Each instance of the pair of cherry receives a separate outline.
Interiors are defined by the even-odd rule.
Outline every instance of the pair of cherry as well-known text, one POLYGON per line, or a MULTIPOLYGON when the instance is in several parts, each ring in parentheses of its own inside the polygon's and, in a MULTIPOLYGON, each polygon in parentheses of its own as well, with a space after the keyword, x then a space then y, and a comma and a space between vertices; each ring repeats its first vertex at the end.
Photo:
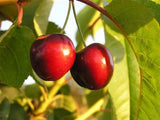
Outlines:
POLYGON ((96 43, 90 45, 78 52, 75 52, 75 49, 73 44, 71 40, 66 36, 62 34, 49 34, 51 35, 42 36, 38 37, 33 43, 31 47, 30 53, 31 63, 34 70, 40 78, 44 79, 45 80, 50 80, 54 81, 57 80, 70 70, 72 76, 77 83, 81 86, 92 90, 96 90, 102 88, 106 85, 107 85, 111 78, 113 71, 113 63, 112 58, 110 53, 102 44, 96 43))

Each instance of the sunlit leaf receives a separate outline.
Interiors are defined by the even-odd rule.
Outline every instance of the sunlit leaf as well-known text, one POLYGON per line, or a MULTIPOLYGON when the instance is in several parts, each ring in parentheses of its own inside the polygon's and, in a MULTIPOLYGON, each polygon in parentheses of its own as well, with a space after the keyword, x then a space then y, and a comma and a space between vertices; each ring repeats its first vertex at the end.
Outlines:
POLYGON ((115 110, 117 115, 117 119, 130 119, 130 114, 131 112, 133 117, 136 113, 136 111, 138 103, 139 92, 140 84, 140 76, 139 71, 138 64, 133 53, 133 52, 126 41, 125 40, 123 36, 115 31, 112 30, 109 26, 105 25, 106 47, 110 50, 114 60, 114 73, 111 81, 109 84, 109 90, 113 99, 114 107, 115 105, 115 110))
POLYGON ((47 30, 48 23, 48 19, 50 12, 51 9, 53 4, 54 0, 42 0, 37 10, 36 11, 34 18, 34 26, 36 31, 39 37, 39 35, 45 35, 47 30))
POLYGON ((41 0, 30 0, 28 5, 24 6, 23 7, 23 12, 24 10, 23 14, 23 18, 22 25, 28 26, 29 27, 35 32, 33 21, 33 19, 35 15, 36 10, 39 6, 41 2, 39 1, 41 0))
MULTIPOLYGON (((119 39, 119 41, 125 43, 124 49, 126 52, 126 56, 123 58, 127 58, 128 70, 121 66, 121 69, 118 69, 123 77, 127 72, 129 79, 124 84, 119 81, 120 78, 117 76, 113 77, 113 81, 117 80, 115 81, 124 87, 114 88, 114 91, 117 90, 117 92, 111 93, 115 107, 116 107, 116 104, 122 105, 121 102, 125 105, 129 106, 127 111, 130 111, 126 114, 125 112, 117 113, 119 119, 126 119, 120 116, 123 115, 130 115, 126 118, 135 119, 145 120, 156 119, 160 119, 159 112, 160 114, 160 105, 158 101, 160 100, 159 92, 160 84, 159 80, 160 76, 160 57, 159 53, 160 39, 160 34, 159 36, 160 31, 159 24, 155 20, 152 15, 153 14, 140 3, 129 0, 118 0, 110 3, 106 8, 109 14, 115 18, 117 22, 121 25, 124 31, 128 34, 129 38, 137 57, 137 60, 141 69, 141 82, 142 86, 140 86, 141 95, 138 101, 138 108, 136 109, 134 102, 137 95, 138 89, 136 84, 133 84, 138 77, 135 77, 134 73, 136 72, 135 66, 136 60, 134 60, 132 55, 129 51, 131 50, 129 46, 127 46, 128 43, 122 39, 119 39), (129 89, 125 89, 123 93, 129 93, 125 95, 122 95, 118 92, 127 86, 124 85, 127 84, 128 88, 129 89), (121 100, 128 96, 128 102, 121 100), (115 103, 116 99, 121 101, 119 103, 115 103), (113 99, 115 95, 115 100, 113 99)), ((115 32, 116 31, 120 34, 117 28, 113 27, 113 25, 109 21, 105 19, 105 22, 109 25, 108 29, 112 28, 115 32)), ((113 86, 112 81, 110 85, 110 91, 113 86)), ((117 38, 117 36, 112 35, 113 37, 117 38)), ((118 112, 120 109, 115 110, 118 112)), ((123 105, 122 108, 126 108, 123 105)), ((114 65, 117 66, 118 64, 114 65)), ((116 72, 116 67, 115 70, 116 72)))

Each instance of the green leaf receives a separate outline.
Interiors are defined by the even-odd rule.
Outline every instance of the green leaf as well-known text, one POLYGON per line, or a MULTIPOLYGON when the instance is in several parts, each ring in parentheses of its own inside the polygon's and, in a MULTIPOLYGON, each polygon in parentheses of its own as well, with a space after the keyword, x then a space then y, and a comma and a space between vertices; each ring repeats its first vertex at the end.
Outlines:
MULTIPOLYGON (((140 93, 140 97, 138 101, 137 99, 138 85, 136 81, 140 78, 139 77, 135 77, 134 73, 138 70, 135 67, 136 61, 133 57, 133 53, 134 52, 130 53, 131 49, 126 41, 122 38, 118 39, 121 43, 125 44, 124 49, 126 52, 125 58, 127 58, 128 69, 124 68, 123 66, 119 67, 119 71, 115 69, 114 74, 119 72, 121 74, 120 78, 114 75, 110 84, 110 90, 113 100, 117 112, 123 111, 123 112, 117 114, 117 119, 126 119, 121 116, 126 114, 128 120, 129 119, 150 120, 153 119, 160 119, 160 103, 158 102, 160 99, 160 91, 159 93, 160 85, 159 79, 160 77, 160 57, 159 53, 160 39, 160 30, 158 22, 154 19, 151 12, 141 4, 137 2, 129 0, 117 0, 110 3, 106 8, 107 12, 120 24, 125 32, 128 36, 135 53, 136 53, 138 63, 141 70, 141 78, 140 93), (130 79, 122 83, 121 80, 125 73, 128 73, 130 79), (121 84, 119 85, 124 87, 117 87, 111 83, 115 82, 113 81, 117 81, 114 83, 121 84), (120 104, 122 108, 129 107, 125 110, 128 111, 127 113, 120 109, 120 104), (124 101, 122 100, 128 97, 128 101, 124 101), (134 104, 138 102, 138 108, 136 104, 134 104), (114 88, 113 91, 111 91, 111 88, 114 88), (127 84, 128 88, 125 88, 127 84), (117 103, 116 101, 117 98, 117 103)), ((117 28, 113 27, 113 25, 106 18, 105 21, 109 26, 108 29, 112 28, 111 30, 120 34, 117 28)), ((113 34, 112 35, 113 39, 118 37, 113 34)), ((116 67, 119 64, 115 64, 116 67)))
POLYGON ((112 98, 110 94, 107 95, 109 96, 108 99, 107 104, 106 105, 103 111, 102 110, 103 114, 99 117, 98 116, 98 120, 108 120, 106 119, 111 120, 117 120, 116 116, 117 118, 115 111, 115 109, 112 98))
POLYGON ((36 10, 39 6, 41 2, 38 0, 30 0, 28 5, 24 6, 23 7, 23 12, 24 10, 23 14, 24 12, 23 17, 22 25, 28 26, 29 27, 36 33, 34 28, 33 19, 35 15, 36 10))
POLYGON ((23 107, 16 103, 12 104, 11 105, 9 115, 7 120, 27 120, 27 113, 25 112, 23 107))
POLYGON ((77 115, 73 112, 71 112, 62 108, 57 108, 55 109, 54 110, 54 120, 74 120, 76 116, 77 115))
POLYGON ((0 102, 6 98, 10 101, 11 101, 20 95, 21 93, 19 89, 9 86, 4 85, 0 85, 0 102))
POLYGON ((23 106, 22 108, 19 104, 15 103, 11 104, 7 99, 4 99, 2 103, 0 105, 0 119, 3 120, 27 120, 27 113, 24 111, 23 106))
POLYGON ((6 99, 4 99, 0 105, 0 120, 7 120, 9 114, 11 103, 6 99))
MULTIPOLYGON (((63 108, 71 112, 75 112, 77 108, 76 109, 76 104, 74 100, 71 96, 67 95, 57 95, 57 97, 55 105, 56 108, 63 108)), ((55 97, 56 99, 56 96, 55 97)))
POLYGON ((95 91, 92 91, 88 94, 86 95, 87 101, 88 106, 90 107, 98 101, 96 100, 98 100, 103 97, 104 97, 106 93, 105 93, 103 89, 95 91), (94 99, 93 100, 93 98, 94 98, 94 99))
MULTIPOLYGON (((100 13, 94 9, 88 6, 87 6, 82 10, 81 10, 77 17, 79 24, 85 40, 86 40, 89 35, 89 34, 93 33, 94 36, 95 31, 96 31, 103 26, 101 25, 98 21, 97 26, 94 27, 95 23, 94 22, 98 19, 96 18, 100 17, 100 13)), ((77 31, 76 34, 77 48, 75 49, 80 50, 83 46, 83 45, 81 37, 79 33, 79 31, 77 31)), ((97 4, 101 4, 101 0, 93 0, 93 2, 95 2, 97 4)))
POLYGON ((67 83, 66 85, 63 85, 60 90, 61 93, 65 95, 69 95, 70 93, 70 87, 67 83))
POLYGON ((50 12, 51 9, 53 4, 54 0, 42 0, 37 10, 36 11, 34 18, 34 26, 36 31, 39 37, 39 35, 45 35, 47 30, 48 23, 48 19, 50 12))
POLYGON ((158 0, 136 0, 134 1, 140 2, 146 6, 153 14, 156 20, 160 23, 160 16, 159 12, 156 11, 160 11, 160 1, 158 0))
POLYGON ((48 25, 47 29, 46 34, 59 33, 60 33, 62 29, 57 25, 55 23, 51 22, 49 22, 48 25))
POLYGON ((0 6, 0 21, 5 20, 9 20, 13 22, 17 16, 18 15, 18 11, 16 5, 7 5, 3 6, 0 6))
POLYGON ((35 38, 33 32, 28 28, 24 26, 18 26, 20 27, 14 26, 12 26, 9 30, 0 37, 0 79, 1 83, 7 84, 16 87, 21 87, 21 86, 26 78, 27 79, 28 76, 31 70, 30 59, 29 55, 30 47, 32 43, 35 38))
POLYGON ((7 31, 0 31, 0 36, 2 35, 7 31))
POLYGON ((41 95, 41 91, 38 85, 36 84, 33 84, 25 86, 24 91, 25 91, 25 95, 30 98, 35 98, 39 99, 41 95))
MULTIPOLYGON (((134 55, 133 52, 128 44, 125 40, 123 36, 115 31, 113 31, 107 24, 104 26, 105 32, 106 47, 110 50, 114 60, 114 73, 112 78, 108 86, 112 97, 115 108, 116 113, 117 115, 117 119, 130 119, 130 112, 133 117, 136 113, 136 111, 138 104, 139 91, 140 81, 140 76, 139 71, 138 64, 134 55), (122 69, 123 67, 123 71, 122 69)), ((109 24, 113 27, 116 27, 112 24, 109 24)))

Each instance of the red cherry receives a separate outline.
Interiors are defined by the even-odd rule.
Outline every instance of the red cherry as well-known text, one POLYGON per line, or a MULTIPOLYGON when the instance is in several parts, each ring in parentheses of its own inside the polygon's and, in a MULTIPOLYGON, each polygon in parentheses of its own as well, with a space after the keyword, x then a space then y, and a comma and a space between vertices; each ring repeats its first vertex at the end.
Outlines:
POLYGON ((34 70, 40 78, 44 79, 45 80, 53 80, 53 81, 57 80, 63 76, 63 75, 69 71, 73 64, 75 59, 75 49, 72 42, 67 36, 60 34, 49 34, 51 35, 42 36, 38 37, 33 43, 30 50, 30 58, 32 66, 34 70))
POLYGON ((94 90, 100 89, 107 85, 111 78, 113 73, 113 62, 112 57, 109 51, 103 45, 98 43, 95 43, 88 46, 79 52, 76 53, 76 57, 75 62, 71 69, 71 74, 76 82, 81 86, 89 89, 94 90))

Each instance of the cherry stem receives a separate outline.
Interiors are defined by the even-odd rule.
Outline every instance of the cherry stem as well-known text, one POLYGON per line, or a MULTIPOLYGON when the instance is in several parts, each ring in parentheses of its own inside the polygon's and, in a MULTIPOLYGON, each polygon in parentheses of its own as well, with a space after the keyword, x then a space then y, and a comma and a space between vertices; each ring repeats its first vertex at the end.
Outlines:
POLYGON ((67 15, 65 22, 62 29, 60 33, 62 34, 63 33, 68 21, 69 16, 71 8, 71 1, 69 1, 69 5, 67 15))
POLYGON ((83 34, 80 28, 80 27, 76 14, 76 12, 74 4, 74 0, 70 0, 72 3, 72 7, 74 16, 78 29, 79 32, 83 43, 84 47, 86 47, 86 44, 84 39, 83 34))
POLYGON ((23 10, 22 6, 17 3, 16 4, 16 5, 18 9, 18 19, 17 23, 18 27, 22 22, 23 16, 23 10))

